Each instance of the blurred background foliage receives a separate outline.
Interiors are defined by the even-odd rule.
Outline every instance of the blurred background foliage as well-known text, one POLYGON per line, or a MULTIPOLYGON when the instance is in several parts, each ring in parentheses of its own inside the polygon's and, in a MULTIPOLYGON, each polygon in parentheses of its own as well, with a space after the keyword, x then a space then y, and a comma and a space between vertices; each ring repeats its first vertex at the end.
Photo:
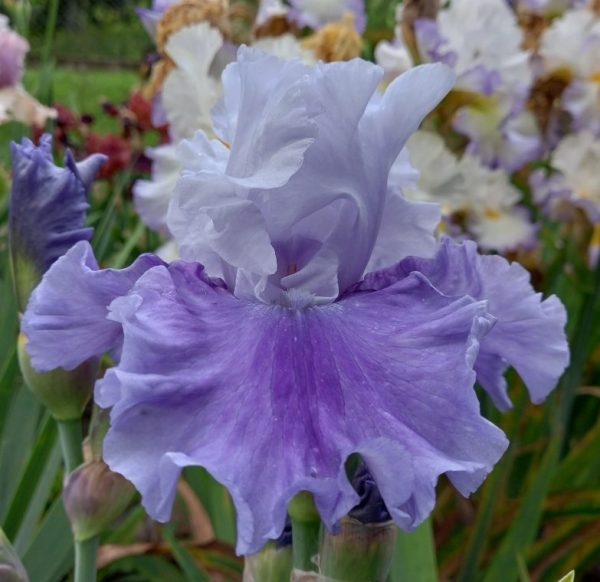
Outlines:
MULTIPOLYGON (((461 498, 445 479, 438 484, 438 502, 432 518, 440 580, 462 582, 554 582, 573 568, 580 582, 600 582, 600 269, 591 272, 585 259, 590 233, 583 224, 562 225, 542 219, 539 235, 544 268, 532 274, 539 292, 557 294, 568 308, 572 364, 557 390, 540 406, 531 405, 519 377, 509 373, 510 395, 516 406, 509 412, 501 415, 481 391, 483 413, 506 432, 512 445, 483 486, 469 499, 461 498)), ((0 524, 26 565, 32 582, 68 581, 73 564, 72 539, 60 497, 62 469, 56 426, 20 378, 15 350, 18 316, 8 267, 7 218, 10 177, 8 141, 29 135, 29 130, 14 123, 0 127, 0 387, 0 524)), ((118 134, 123 128, 123 118, 107 113, 106 102, 116 106, 126 102, 139 82, 144 55, 154 48, 134 13, 139 2, 127 0, 60 0, 52 31, 52 2, 0 0, 0 11, 9 15, 15 28, 28 38, 31 46, 24 85, 46 103, 61 103, 76 116, 89 116, 98 135, 118 134)), ((99 581, 241 581, 242 561, 234 555, 235 515, 226 492, 200 468, 187 468, 171 523, 163 526, 149 520, 137 502, 101 539, 99 581)), ((142 225, 133 208, 130 191, 133 179, 145 173, 138 163, 144 146, 158 138, 150 132, 141 134, 139 148, 109 179, 97 182, 92 193, 88 221, 95 229, 93 245, 102 266, 122 267, 143 251, 154 250, 163 239, 142 225)), ((376 41, 393 36, 394 0, 369 1, 369 22, 365 54, 369 56, 376 41)), ((434 582, 429 570, 421 565, 432 557, 396 555, 396 560, 414 561, 413 582, 434 582)), ((398 578, 393 569, 389 582, 407 582, 398 578)), ((527 266, 528 256, 515 256, 527 266)))

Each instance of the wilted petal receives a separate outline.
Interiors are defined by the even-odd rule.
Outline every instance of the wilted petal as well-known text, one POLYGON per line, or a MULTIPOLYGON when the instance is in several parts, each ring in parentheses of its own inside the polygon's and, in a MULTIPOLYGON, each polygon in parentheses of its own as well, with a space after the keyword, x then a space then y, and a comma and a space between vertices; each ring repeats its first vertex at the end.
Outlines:
POLYGON ((159 258, 149 254, 140 256, 132 266, 122 270, 106 269, 100 271, 90 245, 86 240, 78 243, 49 269, 32 295, 22 320, 21 328, 28 340, 26 350, 30 354, 32 367, 40 372, 60 367, 71 370, 89 358, 120 346, 122 331, 119 324, 107 319, 107 307, 115 298, 126 294, 145 271, 154 266, 164 264, 159 258))
POLYGON ((20 85, 14 86, 0 87, 0 123, 11 121, 18 121, 27 125, 42 128, 48 119, 53 119, 57 117, 57 112, 55 109, 46 107, 40 103, 34 98, 20 85))
POLYGON ((489 304, 489 312, 498 320, 494 328, 482 343, 479 357, 475 364, 478 380, 500 409, 510 408, 511 404, 506 392, 506 383, 502 375, 505 363, 513 366, 521 376, 529 391, 532 401, 536 403, 543 401, 556 384, 569 362, 569 350, 564 330, 566 311, 560 301, 553 295, 542 302, 540 294, 535 292, 530 283, 530 274, 517 263, 510 263, 500 256, 478 255, 476 243, 468 241, 459 245, 444 237, 436 258, 431 259, 407 258, 394 268, 369 274, 363 285, 369 288, 378 288, 402 276, 407 276, 414 271, 420 272, 438 289, 449 296, 470 296, 478 300, 486 300, 489 304))
POLYGON ((181 467, 201 464, 232 493, 238 515, 238 552, 255 553, 268 539, 280 536, 290 498, 302 489, 313 492, 321 516, 330 530, 360 500, 345 476, 344 463, 350 453, 359 452, 367 464, 395 521, 407 530, 417 526, 433 508, 435 484, 439 475, 446 472, 464 495, 476 489, 508 444, 501 431, 480 416, 471 366, 480 340, 492 324, 483 303, 446 297, 434 290, 424 278, 416 274, 379 291, 351 293, 339 302, 300 310, 240 300, 208 279, 199 265, 178 262, 150 270, 140 279, 128 297, 118 298, 111 306, 111 318, 123 325, 124 339, 121 361, 97 385, 96 399, 102 407, 112 406, 111 427, 104 443, 104 456, 111 468, 130 479, 142 494, 144 505, 154 519, 168 520, 181 467))

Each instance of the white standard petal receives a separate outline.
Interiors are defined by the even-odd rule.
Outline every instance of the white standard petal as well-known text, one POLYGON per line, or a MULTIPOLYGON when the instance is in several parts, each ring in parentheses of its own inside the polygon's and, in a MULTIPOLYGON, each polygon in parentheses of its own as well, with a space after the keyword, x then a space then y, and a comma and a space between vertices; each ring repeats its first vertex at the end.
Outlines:
POLYGON ((176 140, 191 136, 198 128, 212 135, 212 122, 209 113, 221 94, 221 84, 209 75, 209 70, 215 56, 223 44, 223 38, 220 32, 206 22, 183 28, 172 34, 165 45, 165 50, 176 66, 166 77, 162 90, 162 104, 176 140))
POLYGON ((176 153, 177 149, 175 145, 169 144, 152 148, 148 148, 145 153, 152 161, 152 180, 137 180, 133 187, 133 193, 136 210, 145 224, 151 228, 158 230, 166 226, 168 208, 177 182, 180 176, 181 167, 176 153))

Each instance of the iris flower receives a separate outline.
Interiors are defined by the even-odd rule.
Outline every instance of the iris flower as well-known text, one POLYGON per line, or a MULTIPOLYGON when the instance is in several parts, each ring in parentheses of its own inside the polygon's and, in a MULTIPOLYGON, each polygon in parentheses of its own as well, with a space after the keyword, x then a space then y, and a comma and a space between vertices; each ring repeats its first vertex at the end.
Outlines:
POLYGON ((30 47, 26 39, 9 28, 8 18, 0 13, 0 124, 9 121, 16 121, 42 128, 48 118, 55 118, 57 114, 55 110, 44 106, 26 92, 21 83, 24 70, 24 58, 30 47))
POLYGON ((569 358, 563 329, 565 311, 556 297, 543 301, 533 291, 524 270, 498 257, 480 257, 472 244, 443 243, 438 249, 432 233, 440 216, 436 205, 408 201, 388 187, 388 176, 408 137, 454 83, 454 75, 443 63, 414 68, 394 81, 381 98, 376 92, 384 71, 362 60, 310 67, 243 48, 223 76, 224 95, 212 113, 217 140, 198 132, 178 150, 183 170, 170 206, 169 228, 178 241, 182 259, 168 264, 146 254, 124 271, 99 270, 88 242, 79 242, 50 269, 34 293, 22 323, 33 365, 40 370, 61 366, 68 369, 89 356, 112 348, 121 355, 96 386, 95 398, 100 407, 111 407, 111 426, 103 445, 107 465, 133 482, 149 515, 162 522, 169 518, 181 468, 201 464, 230 491, 238 516, 238 553, 253 553, 283 532, 289 499, 302 490, 310 491, 325 525, 332 530, 361 499, 346 476, 345 461, 352 452, 361 454, 394 521, 407 531, 417 526, 434 508, 436 479, 444 473, 464 496, 477 488, 508 445, 503 432, 481 416, 473 385, 477 375, 504 398, 501 375, 508 362, 519 370, 537 401, 551 389, 569 358))

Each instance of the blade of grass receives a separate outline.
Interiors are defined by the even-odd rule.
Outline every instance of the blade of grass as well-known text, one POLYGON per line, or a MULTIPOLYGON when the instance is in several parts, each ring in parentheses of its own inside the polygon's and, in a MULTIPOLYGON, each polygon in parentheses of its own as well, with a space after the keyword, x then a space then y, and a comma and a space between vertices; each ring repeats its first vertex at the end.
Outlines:
POLYGON ((30 578, 30 582, 55 582, 62 579, 73 566, 73 546, 72 535, 61 497, 59 496, 53 502, 48 512, 45 516, 38 531, 23 556, 22 560, 30 578))
POLYGON ((210 518, 216 537, 221 540, 234 544, 236 540, 235 519, 235 514, 233 505, 225 488, 217 482, 209 475, 207 471, 200 467, 190 467, 185 470, 185 478, 194 490, 208 514, 210 518))
POLYGON ((62 456, 59 445, 56 441, 48 459, 45 465, 44 473, 38 483, 34 495, 20 524, 18 532, 14 544, 19 554, 23 554, 31 542, 34 533, 47 506, 53 489, 57 484, 57 480, 61 474, 62 468, 62 456))
POLYGON ((3 522, 8 508, 8 504, 13 495, 20 476, 31 449, 36 439, 38 422, 41 409, 41 405, 35 396, 25 386, 21 386, 15 396, 6 419, 6 423, 2 431, 0 446, 0 518, 3 522))
POLYGON ((48 460, 56 444, 57 431, 56 424, 48 413, 39 433, 28 461, 25 466, 15 490, 2 526, 9 539, 14 540, 40 481, 44 474, 48 460))
POLYGON ((208 575, 202 571, 194 559, 181 544, 177 540, 169 524, 162 529, 162 537, 169 547, 175 560, 185 574, 187 582, 210 582, 208 575))

